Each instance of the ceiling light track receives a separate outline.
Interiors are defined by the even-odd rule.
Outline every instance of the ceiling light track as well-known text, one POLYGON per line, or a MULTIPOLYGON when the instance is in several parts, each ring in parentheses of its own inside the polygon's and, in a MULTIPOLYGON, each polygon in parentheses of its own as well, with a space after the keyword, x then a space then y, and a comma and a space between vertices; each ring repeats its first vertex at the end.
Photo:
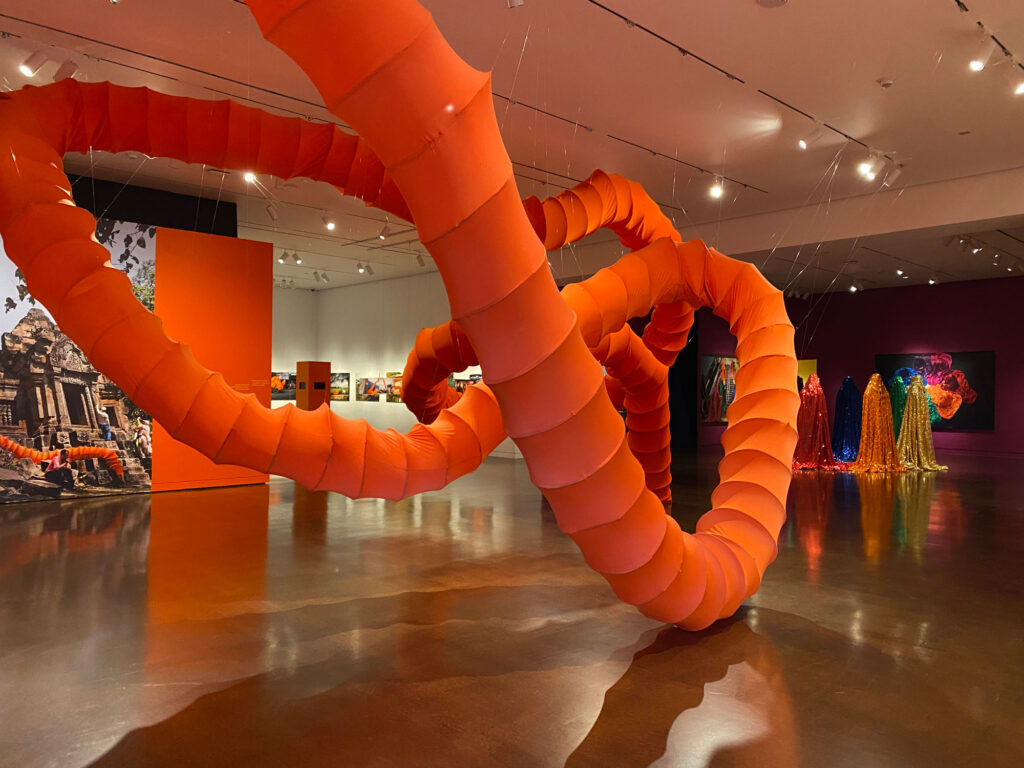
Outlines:
MULTIPOLYGON (((725 76, 730 80, 746 85, 746 81, 675 43, 662 35, 630 19, 624 15, 604 5, 596 0, 587 0, 588 3, 626 22, 631 27, 642 31, 654 38, 674 48, 681 53, 693 58, 701 63, 725 76)), ((818 120, 805 111, 759 88, 755 91, 782 106, 815 122, 853 142, 867 148, 866 144, 829 124, 818 120)), ((761 189, 752 185, 743 186, 769 194, 761 189)))
POLYGON ((606 6, 596 0, 587 0, 588 3, 623 21, 632 29, 637 29, 658 40, 674 48, 683 55, 694 59, 709 68, 723 75, 733 82, 745 83, 745 81, 706 59, 679 45, 651 29, 606 6))
POLYGON ((580 122, 534 106, 505 95, 492 90, 492 95, 497 98, 504 100, 513 106, 520 106, 537 113, 563 122, 574 127, 582 128, 590 133, 594 132, 593 128, 580 122))
POLYGON ((725 181, 738 185, 746 189, 754 190, 766 194, 770 192, 755 185, 746 183, 736 179, 716 173, 700 166, 688 162, 620 137, 615 136, 608 134, 609 138, 632 147, 646 152, 654 156, 670 160, 678 164, 683 165, 704 174, 708 174, 715 177, 719 177, 725 181))

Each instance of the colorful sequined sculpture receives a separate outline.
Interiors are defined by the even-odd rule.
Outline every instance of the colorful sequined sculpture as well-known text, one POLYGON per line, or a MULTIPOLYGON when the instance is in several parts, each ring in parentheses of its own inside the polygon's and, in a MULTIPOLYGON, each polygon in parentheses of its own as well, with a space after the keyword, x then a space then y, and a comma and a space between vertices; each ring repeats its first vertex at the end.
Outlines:
POLYGON ((826 400, 818 375, 813 373, 801 391, 801 402, 797 420, 798 441, 793 463, 794 469, 809 470, 834 470, 842 468, 834 459, 831 445, 826 400))
POLYGON ((898 459, 905 468, 929 471, 940 471, 948 468, 938 464, 935 455, 926 391, 922 376, 913 376, 906 397, 906 406, 897 447, 898 459))
POLYGON ((852 471, 870 473, 879 472, 900 471, 902 467, 897 458, 893 426, 891 406, 889 394, 879 373, 873 373, 863 395, 861 437, 857 460, 852 467, 852 471))
POLYGON ((834 458, 841 462, 852 462, 857 459, 861 433, 861 394, 852 378, 845 377, 837 394, 832 435, 832 447, 834 458))

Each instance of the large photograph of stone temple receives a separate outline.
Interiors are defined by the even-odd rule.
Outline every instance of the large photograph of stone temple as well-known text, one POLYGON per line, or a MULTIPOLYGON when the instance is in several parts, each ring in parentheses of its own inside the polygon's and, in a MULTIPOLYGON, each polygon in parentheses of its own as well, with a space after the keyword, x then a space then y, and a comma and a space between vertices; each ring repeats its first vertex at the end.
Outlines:
POLYGON ((116 451, 124 466, 123 480, 109 470, 103 459, 72 461, 61 471, 47 471, 47 463, 38 463, 29 458, 18 458, 13 451, 0 449, 0 503, 48 498, 57 498, 145 490, 151 486, 151 419, 131 402, 117 386, 95 369, 77 346, 58 329, 50 317, 38 308, 31 308, 13 328, 0 336, 0 434, 11 442, 38 451, 55 451, 76 446, 102 447, 116 451))

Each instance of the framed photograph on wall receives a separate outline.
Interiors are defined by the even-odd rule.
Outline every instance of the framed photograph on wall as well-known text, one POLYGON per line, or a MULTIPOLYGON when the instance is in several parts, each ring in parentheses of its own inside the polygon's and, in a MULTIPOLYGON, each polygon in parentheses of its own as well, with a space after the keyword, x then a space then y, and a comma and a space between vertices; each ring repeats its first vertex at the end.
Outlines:
POLYGON ((403 371, 387 372, 385 379, 385 401, 391 403, 402 403, 402 385, 403 371))
POLYGON ((346 372, 331 372, 331 383, 330 400, 335 401, 348 401, 350 398, 350 374, 346 372))
POLYGON ((897 374, 908 383, 913 375, 920 374, 923 378, 928 395, 939 411, 940 418, 933 426, 933 431, 960 431, 993 430, 995 426, 994 351, 962 352, 941 352, 881 354, 875 355, 875 369, 887 384, 897 374))
POLYGON ((271 400, 296 400, 297 374, 294 372, 272 372, 270 380, 271 384, 271 400))
POLYGON ((368 378, 363 377, 356 380, 356 401, 361 402, 379 402, 381 393, 383 394, 385 387, 385 382, 383 377, 368 378))

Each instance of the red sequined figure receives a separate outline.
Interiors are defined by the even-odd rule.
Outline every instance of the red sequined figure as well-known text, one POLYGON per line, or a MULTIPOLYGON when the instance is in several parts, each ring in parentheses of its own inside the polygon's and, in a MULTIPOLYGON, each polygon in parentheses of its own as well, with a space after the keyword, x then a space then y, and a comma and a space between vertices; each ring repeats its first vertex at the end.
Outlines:
POLYGON ((793 463, 794 469, 809 470, 838 470, 845 469, 844 465, 835 461, 832 449, 826 400, 817 374, 812 374, 801 391, 801 402, 797 420, 798 440, 793 463))

